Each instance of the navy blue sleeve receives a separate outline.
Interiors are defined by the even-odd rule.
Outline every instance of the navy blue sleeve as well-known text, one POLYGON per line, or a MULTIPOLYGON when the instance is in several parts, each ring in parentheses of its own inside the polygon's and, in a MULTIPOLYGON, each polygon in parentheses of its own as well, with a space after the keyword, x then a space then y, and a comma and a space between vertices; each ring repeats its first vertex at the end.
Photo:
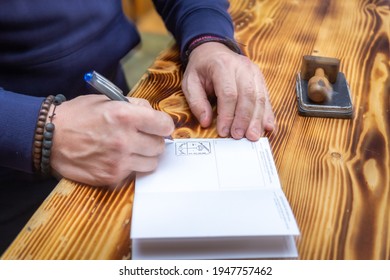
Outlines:
POLYGON ((32 173, 32 150, 36 124, 42 102, 45 99, 41 97, 35 97, 9 92, 0 87, 0 166, 32 173))
POLYGON ((154 3, 157 10, 164 20, 166 27, 172 34, 174 36, 182 54, 190 41, 194 38, 198 37, 201 35, 213 35, 227 39, 234 40, 234 30, 232 21, 229 13, 228 12, 229 2, 225 0, 153 0, 154 3))

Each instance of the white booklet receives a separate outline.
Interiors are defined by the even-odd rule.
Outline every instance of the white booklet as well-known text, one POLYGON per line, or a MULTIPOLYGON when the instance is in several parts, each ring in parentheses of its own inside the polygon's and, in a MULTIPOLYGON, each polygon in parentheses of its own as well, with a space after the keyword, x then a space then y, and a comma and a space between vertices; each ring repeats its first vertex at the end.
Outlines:
POLYGON ((300 233, 289 204, 281 187, 269 143, 267 138, 262 138, 256 142, 251 142, 245 139, 239 140, 218 138, 216 139, 177 139, 172 143, 166 144, 166 150, 162 156, 156 170, 148 173, 140 173, 136 174, 135 191, 131 229, 132 249, 132 259, 232 259, 273 258, 294 258, 298 256, 295 239, 300 233))

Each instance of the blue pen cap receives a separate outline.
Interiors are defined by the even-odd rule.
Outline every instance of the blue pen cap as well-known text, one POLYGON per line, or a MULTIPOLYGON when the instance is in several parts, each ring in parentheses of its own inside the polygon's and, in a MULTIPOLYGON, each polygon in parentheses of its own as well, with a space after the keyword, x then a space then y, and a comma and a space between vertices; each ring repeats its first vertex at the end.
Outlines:
POLYGON ((89 72, 84 75, 84 80, 87 82, 91 81, 93 77, 93 73, 91 72, 89 72))
POLYGON ((123 91, 106 78, 95 71, 91 71, 93 72, 89 72, 84 75, 84 80, 93 87, 99 92, 104 94, 112 100, 124 101, 129 102, 126 97, 123 96, 123 91))

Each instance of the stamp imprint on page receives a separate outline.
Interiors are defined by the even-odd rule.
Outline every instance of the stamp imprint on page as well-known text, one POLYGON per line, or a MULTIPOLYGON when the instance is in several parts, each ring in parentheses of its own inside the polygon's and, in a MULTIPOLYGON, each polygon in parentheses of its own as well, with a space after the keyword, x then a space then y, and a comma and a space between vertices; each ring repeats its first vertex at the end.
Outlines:
POLYGON ((175 149, 176 155, 180 156, 195 155, 201 155, 210 154, 211 152, 211 144, 210 142, 202 141, 187 141, 189 142, 179 143, 175 143, 175 149))

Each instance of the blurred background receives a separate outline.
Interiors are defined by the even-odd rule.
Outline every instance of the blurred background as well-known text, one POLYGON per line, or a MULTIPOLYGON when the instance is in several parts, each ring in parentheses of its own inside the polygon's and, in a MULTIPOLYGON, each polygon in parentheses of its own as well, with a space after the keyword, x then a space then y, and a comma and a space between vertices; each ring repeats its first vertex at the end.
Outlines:
POLYGON ((174 43, 174 39, 167 31, 162 20, 157 13, 151 0, 122 0, 123 9, 125 13, 137 26, 141 36, 141 44, 127 55, 122 61, 127 81, 131 89, 135 85, 153 62, 157 55, 162 51, 174 43))

